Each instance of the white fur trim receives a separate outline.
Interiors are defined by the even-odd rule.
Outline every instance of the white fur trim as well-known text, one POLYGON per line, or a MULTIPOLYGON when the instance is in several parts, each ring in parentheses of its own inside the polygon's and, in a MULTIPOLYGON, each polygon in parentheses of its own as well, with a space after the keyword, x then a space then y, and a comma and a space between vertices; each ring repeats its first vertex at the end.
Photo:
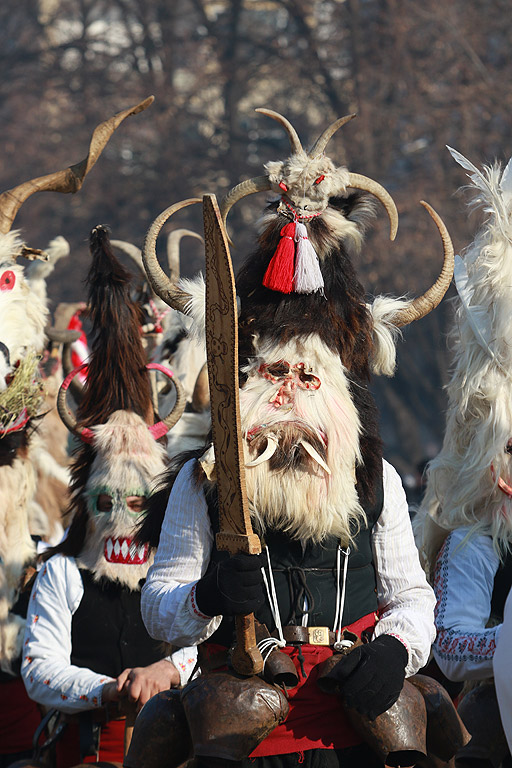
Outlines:
POLYGON ((401 336, 401 330, 392 323, 398 312, 411 305, 411 301, 401 298, 394 298, 382 295, 375 297, 373 303, 367 305, 373 320, 373 352, 370 360, 372 372, 378 375, 393 376, 396 365, 396 342, 401 336))

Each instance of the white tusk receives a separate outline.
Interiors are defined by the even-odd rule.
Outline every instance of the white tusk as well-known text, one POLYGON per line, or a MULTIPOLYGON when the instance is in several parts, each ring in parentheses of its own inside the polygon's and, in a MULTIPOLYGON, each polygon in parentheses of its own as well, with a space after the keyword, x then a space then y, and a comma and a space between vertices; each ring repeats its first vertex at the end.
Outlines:
POLYGON ((323 459, 313 446, 308 443, 304 441, 300 441, 299 445, 300 444, 311 457, 314 460, 322 467, 327 474, 331 475, 331 470, 323 459))
POLYGON ((278 447, 278 442, 274 435, 271 434, 267 436, 267 445, 263 453, 259 456, 253 460, 245 464, 245 467, 248 468, 256 466, 264 462, 269 460, 274 454, 278 447))

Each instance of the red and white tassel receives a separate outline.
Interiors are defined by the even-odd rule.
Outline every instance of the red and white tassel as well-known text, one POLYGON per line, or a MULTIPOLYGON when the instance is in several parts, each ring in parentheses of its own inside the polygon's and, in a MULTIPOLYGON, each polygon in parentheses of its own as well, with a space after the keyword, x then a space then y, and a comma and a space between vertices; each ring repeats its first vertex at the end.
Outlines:
POLYGON ((291 293, 294 289, 294 282, 295 244, 294 240, 296 227, 300 225, 295 222, 290 222, 283 227, 280 232, 281 238, 274 254, 268 266, 263 279, 263 285, 267 288, 287 294, 291 293))
POLYGON ((295 292, 303 294, 309 294, 319 291, 323 291, 324 285, 323 277, 320 269, 318 257, 315 250, 308 237, 307 229, 304 224, 297 221, 295 235, 295 240, 297 244, 295 269, 294 278, 294 288, 295 292))

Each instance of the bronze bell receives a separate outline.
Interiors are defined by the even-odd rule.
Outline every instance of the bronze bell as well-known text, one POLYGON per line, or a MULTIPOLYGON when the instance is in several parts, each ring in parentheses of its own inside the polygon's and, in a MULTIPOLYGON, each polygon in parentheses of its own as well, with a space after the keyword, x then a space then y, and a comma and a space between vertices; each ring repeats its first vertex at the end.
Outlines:
POLYGON ((256 676, 246 677, 238 676, 230 672, 209 672, 191 681, 181 692, 181 698, 190 729, 195 756, 218 758, 234 761, 240 761, 248 756, 288 714, 289 708, 288 702, 282 691, 256 676))
POLYGON ((464 768, 478 764, 499 766, 508 753, 508 747, 505 734, 503 730, 495 689, 494 681, 483 683, 467 693, 462 699, 458 707, 458 712, 471 736, 471 740, 456 753, 455 764, 458 768, 464 768))
POLYGON ((426 742, 428 755, 437 757, 447 762, 453 757, 459 749, 469 742, 470 736, 449 695, 442 685, 434 679, 427 676, 417 674, 407 679, 421 692, 425 702, 427 714, 426 742))
POLYGON ((181 700, 181 693, 179 689, 172 689, 156 694, 146 703, 137 716, 129 749, 123 763, 124 768, 176 768, 186 761, 192 754, 192 743, 187 721, 181 700))
POLYGON ((350 708, 346 707, 346 711, 349 721, 357 732, 387 766, 411 766, 426 757, 427 751, 425 738, 427 718, 425 702, 419 690, 406 680, 398 700, 385 712, 372 721, 365 716, 350 708))

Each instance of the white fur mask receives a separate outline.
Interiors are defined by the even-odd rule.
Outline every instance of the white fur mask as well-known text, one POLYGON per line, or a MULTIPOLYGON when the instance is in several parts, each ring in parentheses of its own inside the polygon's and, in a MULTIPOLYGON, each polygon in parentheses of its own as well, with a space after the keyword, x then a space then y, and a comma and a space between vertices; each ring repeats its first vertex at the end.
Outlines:
POLYGON ((239 394, 246 463, 246 484, 252 516, 264 533, 266 526, 281 529, 297 539, 319 542, 329 535, 336 535, 345 545, 351 540, 351 525, 357 527, 365 520, 355 486, 355 467, 360 458, 359 438, 360 428, 359 418, 350 394, 347 377, 339 357, 328 349, 317 337, 295 339, 285 344, 255 343, 259 355, 245 370, 249 378, 239 394))

